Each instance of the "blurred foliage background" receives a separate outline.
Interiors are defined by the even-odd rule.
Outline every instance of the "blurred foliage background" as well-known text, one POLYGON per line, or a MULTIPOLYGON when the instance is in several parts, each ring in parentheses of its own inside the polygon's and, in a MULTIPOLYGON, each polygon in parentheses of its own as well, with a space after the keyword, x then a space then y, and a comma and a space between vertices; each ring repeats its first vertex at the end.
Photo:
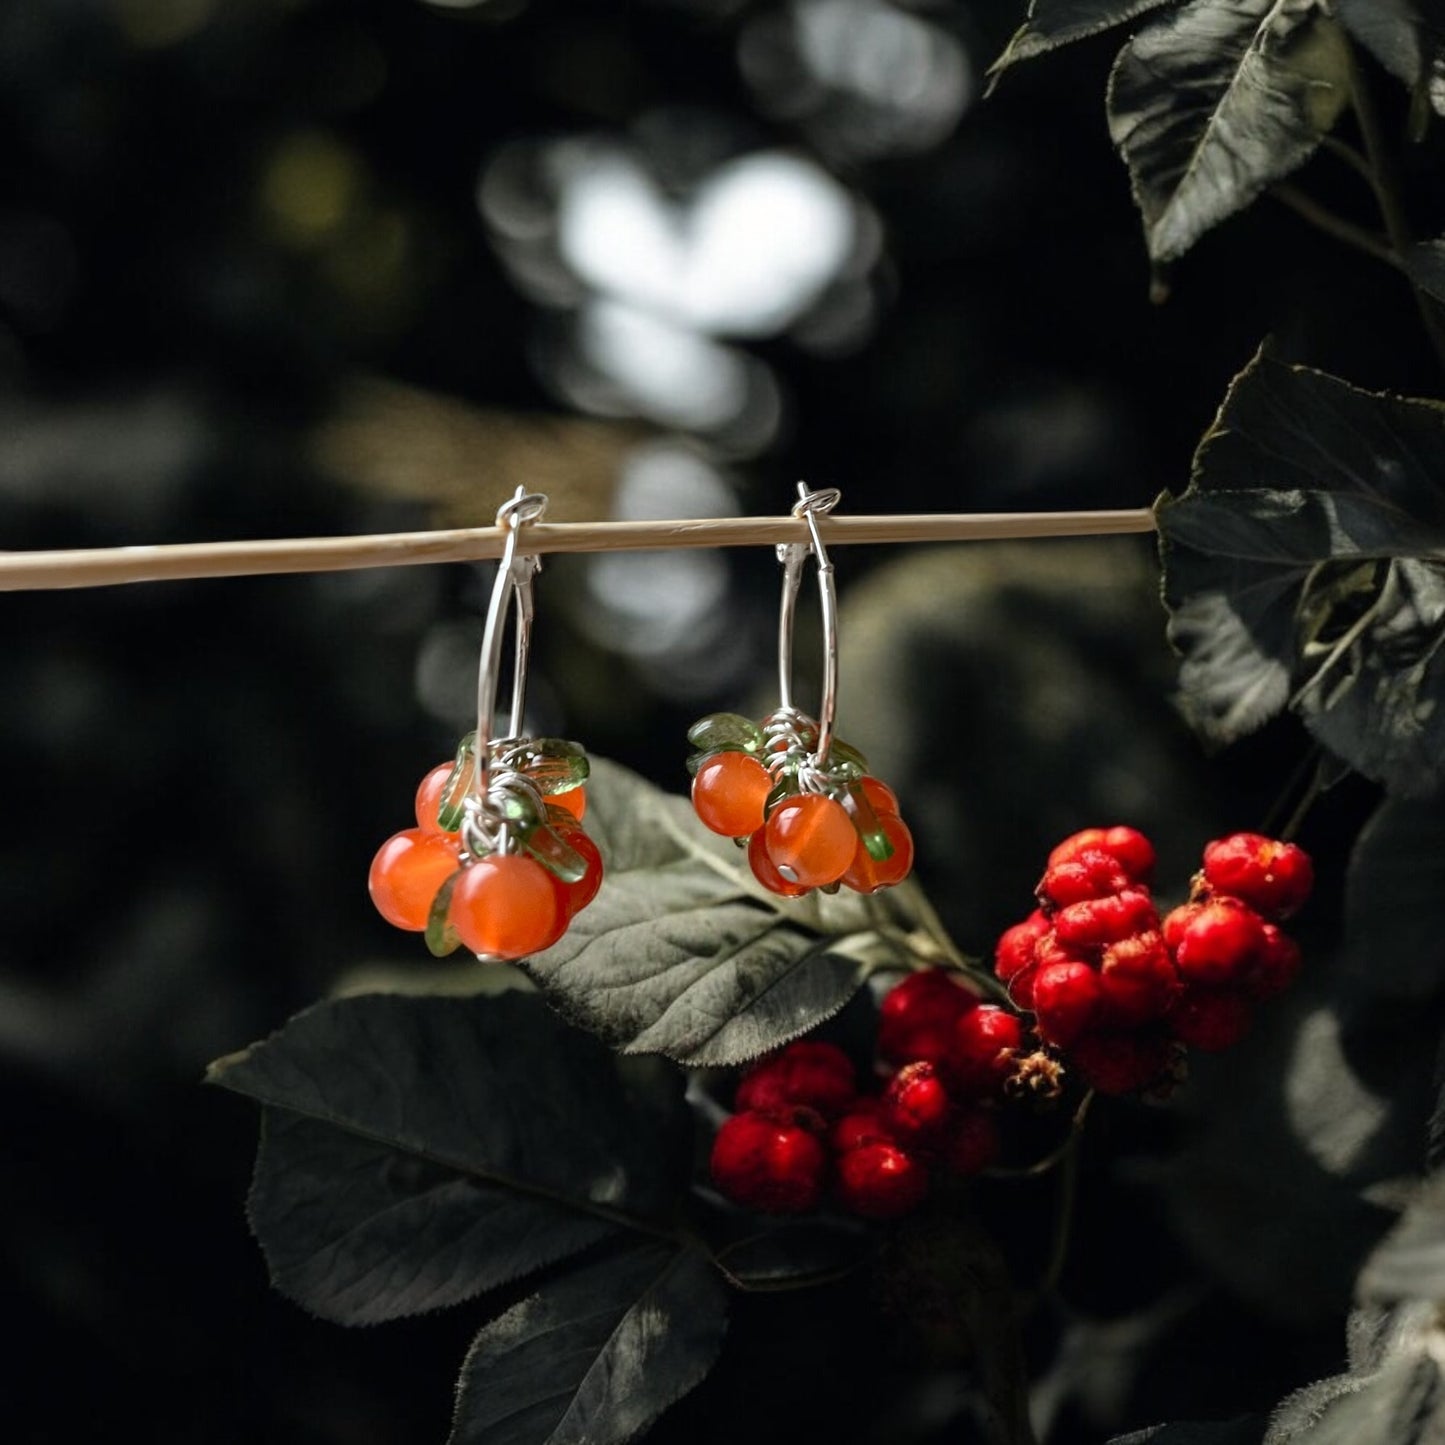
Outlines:
MULTIPOLYGON (((782 512, 797 478, 841 488, 846 512, 1137 506, 1185 483, 1194 442, 1261 337, 1367 387, 1417 385, 1425 366, 1407 294, 1267 200, 1211 235, 1174 275, 1150 277, 1124 171, 1108 144, 1101 99, 1111 40, 1019 68, 986 100, 984 72, 1021 16, 1000 0, 155 0, 51 0, 0 7, 0 523, 6 548, 101 546, 485 523, 517 483, 549 493, 552 520, 782 512)), ((9 1106, 0 1157, 0 1274, 10 1319, 7 1439, 38 1444, 131 1425, 153 1442, 267 1440, 382 1445, 441 1440, 469 1322, 453 1315, 356 1335, 314 1322, 270 1293, 242 1216, 254 1115, 198 1087, 202 1068, 360 971, 419 961, 370 908, 363 880, 374 847, 408 819, 414 785, 468 727, 488 569, 451 567, 5 595, 0 756, 9 825, 0 844, 0 1069, 9 1106)), ((868 751, 918 826, 920 874, 969 953, 1025 913, 1042 853, 1071 828, 1127 820, 1153 832, 1180 894, 1207 836, 1264 822, 1306 746, 1284 723, 1223 758, 1207 756, 1177 720, 1151 544, 1141 539, 841 552, 844 735, 868 751)), ((1350 1271, 1325 1269, 1307 1310, 1246 1286, 1168 1198, 1164 1184, 1188 1114, 1119 1107, 1090 1157, 1066 1311, 1046 1313, 1029 1345, 1050 1441, 1092 1441, 1157 1418, 1252 1411, 1337 1361, 1350 1271)), ((772 706, 778 568, 766 551, 552 559, 541 576, 531 719, 681 790, 685 726, 706 710, 772 706)), ((946 1376, 882 1372, 896 1393, 865 1430, 851 1393, 826 1390, 831 1302, 782 1304, 666 1428, 682 1439, 775 1438, 739 1404, 770 1328, 795 1341, 799 1384, 775 1414, 777 1439, 828 1423, 843 1439, 965 1438, 946 1376)), ((1345 783, 1311 817, 1325 884, 1313 927, 1327 939, 1344 846, 1372 797, 1345 783)), ((1035 1216, 1008 1202, 1000 1227, 1035 1216)))

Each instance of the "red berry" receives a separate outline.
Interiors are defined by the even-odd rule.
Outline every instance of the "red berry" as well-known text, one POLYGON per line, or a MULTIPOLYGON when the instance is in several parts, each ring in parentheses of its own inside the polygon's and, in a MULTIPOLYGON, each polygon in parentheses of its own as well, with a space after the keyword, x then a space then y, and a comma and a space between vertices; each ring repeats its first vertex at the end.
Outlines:
POLYGON ((841 1155, 836 1164, 836 1194, 841 1208, 866 1218, 891 1219, 912 1212, 922 1202, 928 1191, 928 1173, 923 1164, 897 1145, 885 1142, 864 1143, 841 1155))
POLYGON ((418 828, 401 831, 384 842, 374 857, 369 871, 368 886, 371 898, 381 915, 398 928, 419 932, 425 929, 433 901, 442 886, 460 866, 455 836, 434 831, 429 833, 418 828))
POLYGON ((736 1092, 735 1107, 740 1111, 759 1111, 794 1106, 810 1107, 826 1118, 833 1118, 851 1106, 856 1097, 856 1076, 852 1060, 835 1044, 814 1040, 799 1040, 756 1062, 743 1073, 736 1092))
POLYGON ((585 815, 587 800, 585 787, 580 785, 569 790, 551 796, 546 800, 550 805, 562 808, 580 822, 585 815))
POLYGON ((1232 1047, 1246 1034, 1252 1021, 1252 1011, 1248 1002, 1236 992, 1225 990, 1190 990, 1179 1001, 1171 1012, 1169 1022, 1176 1036, 1187 1046, 1205 1052, 1219 1052, 1232 1047))
POLYGON ((1110 854, 1097 849, 1079 850, 1076 856, 1047 868, 1038 886, 1038 896, 1044 907, 1060 907, 1090 899, 1106 897, 1129 886, 1131 880, 1117 859, 1110 854))
POLYGON ((962 1177, 975 1175, 996 1161, 1001 1147, 995 1115, 989 1110, 975 1108, 957 1111, 938 1150, 939 1163, 950 1174, 962 1177))
MULTIPOLYGON (((438 816, 443 792, 454 766, 451 762, 445 762, 430 770, 420 782, 415 798, 415 814, 420 831, 429 834, 440 834, 444 832, 439 822, 438 816)), ((456 834, 454 830, 451 835, 454 839, 456 834)))
POLYGON ((523 958, 551 946, 563 933, 569 920, 563 890, 565 886, 534 858, 519 854, 492 854, 479 859, 465 869, 452 890, 448 921, 465 947, 482 956, 511 960, 523 958))
POLYGON ((761 828, 752 834, 748 844, 747 855, 750 868, 759 883, 772 892, 782 896, 795 898, 803 896, 811 890, 808 886, 784 878, 773 863, 766 846, 766 831, 761 828))
POLYGON ((1162 1081, 1170 1071, 1173 1053, 1167 1038, 1155 1031, 1101 1031, 1088 1034, 1077 1040, 1069 1051, 1069 1064, 1091 1088, 1102 1094, 1119 1095, 1148 1088, 1162 1081))
POLYGON ((853 858, 841 879, 844 886, 863 894, 869 894, 902 881, 911 871, 914 859, 914 846, 911 833, 901 819, 892 814, 878 814, 879 826, 893 847, 893 852, 887 860, 876 860, 868 852, 861 838, 857 839, 853 858))
POLYGON ((1099 976, 1106 1014, 1116 1025, 1133 1026, 1162 1017, 1179 990, 1179 981, 1172 957, 1159 932, 1147 931, 1114 943, 1105 950, 1099 976))
POLYGON ((1071 835, 1053 849, 1048 858, 1048 867, 1075 860, 1080 853, 1086 850, 1102 851, 1113 856, 1131 880, 1145 884, 1151 879, 1155 864, 1155 850, 1147 838, 1136 829, 1122 825, 1109 828, 1090 828, 1071 835))
POLYGON ((808 887, 821 887, 839 880, 852 862, 858 839, 851 820, 840 803, 822 794, 806 793, 788 798, 774 807, 764 827, 768 856, 781 876, 808 887))
POLYGON ((1099 948, 1138 933, 1158 928, 1159 920, 1147 888, 1127 887, 1107 897, 1084 900, 1059 908, 1053 919, 1055 933, 1061 943, 1079 949, 1099 948))
POLYGON ((749 1111, 736 1114, 722 1125, 713 1143, 710 1164, 711 1177, 719 1190, 734 1202, 763 1212, 784 1214, 803 1213, 816 1208, 822 1196, 828 1168, 828 1155, 822 1140, 788 1111, 768 1113, 749 1111))
POLYGON ((977 1006, 977 997, 959 981, 959 975, 953 970, 934 968, 913 972, 887 992, 881 1001, 876 1048, 881 1058, 896 1064, 920 1060, 939 1061, 951 1046, 954 1025, 961 1016, 977 1006))
POLYGON ((1245 980, 1245 992, 1252 1001, 1261 1002, 1275 997, 1286 990, 1298 974, 1302 965, 1302 954, 1298 943, 1275 924, 1265 922, 1263 930, 1265 937, 1265 947, 1257 957, 1253 969, 1245 980))
POLYGON ((1100 978, 1093 968, 1083 962, 1064 962, 1041 968, 1034 979, 1033 1002, 1039 1035, 1048 1042, 1064 1047, 1090 1027, 1099 1009, 1101 998, 1100 978))
POLYGON ((1180 930, 1174 952, 1177 969, 1186 982, 1208 986, 1227 984, 1243 979, 1251 970, 1266 944, 1263 921, 1251 907, 1233 898, 1216 897, 1204 903, 1180 930))
POLYGON ((833 1125, 829 1133, 829 1142, 835 1153, 844 1153, 868 1143, 883 1142, 895 1142, 884 1121, 882 1100, 875 1098, 864 1098, 856 1101, 833 1125))
POLYGON ((569 919, 590 903, 600 889, 604 870, 600 851, 595 843, 580 825, 554 823, 555 831, 585 860, 586 871, 581 879, 560 885, 569 919))
POLYGON ((882 1119, 889 1132, 904 1146, 925 1145, 939 1135, 948 1121, 952 1106, 951 1100, 934 1064, 927 1061, 917 1061, 904 1066, 889 1083, 882 1096, 882 1119))
POLYGON ((775 783, 767 769, 757 758, 745 752, 727 750, 715 753, 700 765, 692 783, 691 797, 698 819, 711 831, 727 837, 748 837, 763 826, 765 802, 775 783))
POLYGON ((1011 1071, 1015 1053, 1022 1039, 1023 1028, 1017 1015, 995 1005, 980 1005, 959 1017, 954 1027, 947 1052, 940 1062, 943 1075, 956 1096, 979 1097, 995 1092, 1011 1071))
POLYGON ((1256 833, 1237 833, 1207 844, 1203 856, 1205 879, 1212 891, 1242 900, 1275 922, 1291 916, 1306 900, 1314 883, 1311 857, 1293 843, 1277 841, 1256 833))
POLYGON ((901 811, 897 797, 893 790, 878 779, 870 775, 866 775, 859 779, 859 786, 875 812, 881 818, 889 816, 898 817, 901 811))

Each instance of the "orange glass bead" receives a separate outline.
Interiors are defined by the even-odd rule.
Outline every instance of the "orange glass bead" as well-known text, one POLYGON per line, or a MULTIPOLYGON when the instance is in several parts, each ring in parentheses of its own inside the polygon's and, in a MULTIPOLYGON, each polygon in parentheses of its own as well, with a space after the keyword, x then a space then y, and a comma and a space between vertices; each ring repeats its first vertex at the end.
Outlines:
POLYGON ((476 953, 500 959, 520 959, 550 946, 564 932, 568 919, 561 886, 544 866, 528 856, 495 854, 483 857, 468 867, 453 888, 449 922, 464 946, 476 953))
POLYGON ((722 750, 701 764, 693 780, 691 795, 695 811, 701 822, 714 833, 733 838, 748 837, 762 827, 764 802, 773 788, 773 779, 765 766, 749 753, 722 750))
POLYGON ((768 817, 764 831, 768 856, 781 875, 808 887, 824 886, 840 879, 852 861, 858 841, 858 835, 846 811, 837 801, 822 794, 810 793, 792 797, 779 804, 768 817))
POLYGON ((756 880, 769 890, 782 896, 796 898, 802 896, 810 891, 808 887, 785 879, 777 870, 767 853, 765 829, 760 828, 751 835, 747 850, 748 861, 756 880))
POLYGON ((580 826, 556 828, 560 836, 586 861, 587 869, 582 878, 572 883, 558 882, 569 919, 590 903, 600 888, 603 876, 603 862, 597 845, 580 826))
POLYGON ((587 804, 585 787, 579 786, 565 792, 549 796, 546 802, 564 809, 579 821, 584 817, 587 804))
POLYGON ((419 932, 425 929, 432 902, 440 888, 458 867, 458 851, 453 836, 416 828, 399 832, 384 842, 372 861, 368 879, 369 892, 375 905, 384 918, 398 928, 419 932))
POLYGON ((859 780, 859 786, 879 818, 889 815, 896 817, 900 814, 899 802, 893 790, 876 778, 870 775, 866 775, 859 780))
MULTIPOLYGON (((425 833, 439 835, 445 833, 438 822, 438 817, 445 785, 453 769, 453 764, 449 762, 440 764, 428 772, 419 785, 415 800, 415 814, 419 828, 425 833)), ((455 831, 447 836, 455 837, 455 831)))
POLYGON ((841 880, 845 886, 857 892, 867 894, 900 882, 912 870, 914 847, 910 831, 897 815, 878 811, 879 826, 895 850, 887 860, 873 859, 859 838, 853 859, 841 880))

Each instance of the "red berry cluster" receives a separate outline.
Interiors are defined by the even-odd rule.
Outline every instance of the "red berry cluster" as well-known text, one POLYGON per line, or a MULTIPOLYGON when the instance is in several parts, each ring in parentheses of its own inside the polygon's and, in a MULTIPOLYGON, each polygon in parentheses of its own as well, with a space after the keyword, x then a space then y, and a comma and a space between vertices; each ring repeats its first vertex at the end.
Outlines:
POLYGON ((736 714, 712 714, 696 723, 688 735, 699 749, 688 762, 693 774, 691 797, 698 818, 710 831, 746 843, 749 864, 756 879, 772 893, 797 898, 816 888, 834 890, 843 885, 863 894, 900 882, 911 870, 914 851, 912 836, 900 817, 897 797, 884 783, 867 774, 864 759, 845 743, 833 741, 825 765, 812 750, 818 743, 817 724, 791 709, 756 724, 736 714))
POLYGON ((421 780, 414 803, 417 826, 393 834, 376 853, 369 872, 369 892, 378 911, 397 928, 424 933, 430 951, 440 957, 463 945, 483 957, 513 961, 555 944, 600 888, 603 868, 599 851, 584 829, 586 760, 579 746, 559 739, 507 740, 496 746, 485 787, 474 796, 475 765, 470 734, 452 763, 439 764, 421 780))
POLYGON ((711 1177, 720 1191, 738 1204, 771 1213, 804 1213, 827 1203, 863 1218, 889 1219, 917 1209, 936 1181, 973 1176, 996 1159, 999 1143, 995 1106, 1005 1080, 1014 1072, 1022 1031, 1018 1017, 1006 1009, 980 1003, 951 970, 929 969, 911 975, 883 997, 877 1042, 878 1092, 860 1091, 851 1059, 832 1043, 798 1041, 749 1067, 734 1096, 736 1112, 719 1130, 711 1153, 711 1177))
POLYGON ((1216 1052, 1234 1045, 1250 1027, 1254 1006, 1284 991, 1300 969, 1300 947, 1278 926, 1305 902, 1314 880, 1310 858, 1298 846, 1245 832, 1209 843, 1189 901, 1160 918, 1149 888, 1156 858, 1150 841, 1132 827, 1089 828, 1064 840, 1051 853, 1036 892, 1038 909, 1000 936, 995 953, 995 971, 1019 1007, 1033 1011, 1037 1033, 1092 1087, 1109 1095, 1162 1086, 1177 1069, 1184 1047, 1216 1052))

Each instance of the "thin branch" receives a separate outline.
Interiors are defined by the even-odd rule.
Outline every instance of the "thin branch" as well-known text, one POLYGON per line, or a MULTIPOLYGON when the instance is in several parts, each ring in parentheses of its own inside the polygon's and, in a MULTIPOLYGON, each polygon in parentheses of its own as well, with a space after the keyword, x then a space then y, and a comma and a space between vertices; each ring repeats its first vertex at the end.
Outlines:
POLYGON ((1331 134, 1326 134, 1321 141, 1322 148, 1342 161, 1364 179, 1378 200, 1379 194, 1379 182, 1367 158, 1354 147, 1331 134))
MULTIPOLYGON (((0 552, 0 591, 61 589, 153 581, 316 572, 481 560, 500 556, 506 533, 501 527, 421 532, 38 552, 0 552)), ((826 544, 969 541, 1147 533, 1156 528, 1151 510, 1144 508, 1099 511, 828 517, 819 523, 826 544)), ((534 522, 524 526, 522 551, 537 554, 771 545, 808 540, 807 523, 801 519, 778 517, 557 524, 534 522)))
POLYGON ((1402 269, 1401 263, 1386 239, 1336 214, 1293 185, 1281 183, 1273 187, 1270 194, 1293 210, 1308 222, 1332 237, 1356 248, 1394 269, 1402 269))

